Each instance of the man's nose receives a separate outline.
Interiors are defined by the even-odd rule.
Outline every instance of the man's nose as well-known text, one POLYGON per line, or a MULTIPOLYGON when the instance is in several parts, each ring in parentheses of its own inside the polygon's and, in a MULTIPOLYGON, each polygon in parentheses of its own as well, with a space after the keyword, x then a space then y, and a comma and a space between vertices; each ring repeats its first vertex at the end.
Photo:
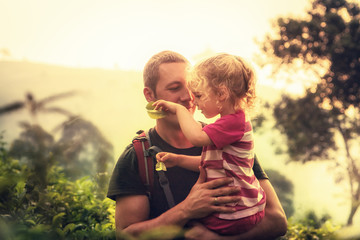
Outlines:
POLYGON ((190 101, 194 99, 192 92, 186 87, 185 86, 184 91, 181 98, 182 101, 190 101))

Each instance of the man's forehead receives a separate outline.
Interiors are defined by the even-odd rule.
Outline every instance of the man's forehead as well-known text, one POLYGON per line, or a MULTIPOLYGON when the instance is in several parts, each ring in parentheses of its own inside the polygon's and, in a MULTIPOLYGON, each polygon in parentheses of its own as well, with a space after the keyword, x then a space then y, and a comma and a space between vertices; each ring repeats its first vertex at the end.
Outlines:
POLYGON ((161 64, 159 67, 159 76, 160 80, 175 81, 184 81, 186 77, 186 65, 183 64, 185 63, 167 63, 165 64, 161 64))
POLYGON ((160 64, 159 69, 160 72, 166 72, 170 73, 176 71, 176 72, 180 72, 184 71, 185 73, 187 66, 187 64, 182 62, 171 62, 169 63, 164 63, 160 64))

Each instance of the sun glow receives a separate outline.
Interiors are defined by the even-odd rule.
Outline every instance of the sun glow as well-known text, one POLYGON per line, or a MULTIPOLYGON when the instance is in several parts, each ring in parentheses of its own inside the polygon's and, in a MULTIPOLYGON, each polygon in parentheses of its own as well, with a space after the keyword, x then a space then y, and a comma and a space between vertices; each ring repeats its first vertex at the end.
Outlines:
POLYGON ((127 0, 118 1, 114 0, 96 1, 79 0, 75 1, 55 1, 37 0, 32 1, 20 0, 12 1, 0 0, 0 29, 2 29, 0 41, 0 49, 7 49, 10 53, 8 58, 78 67, 89 67, 112 68, 141 70, 148 58, 157 52, 167 49, 177 51, 190 58, 210 48, 213 52, 228 52, 250 58, 257 47, 254 42, 254 37, 259 38, 270 29, 270 21, 280 14, 301 13, 305 6, 304 1, 300 0, 289 3, 285 0, 275 0, 270 2, 265 0, 245 1, 232 0, 228 1, 207 1, 203 0, 195 1, 173 1, 157 0, 153 1, 137 0, 133 1, 127 0))

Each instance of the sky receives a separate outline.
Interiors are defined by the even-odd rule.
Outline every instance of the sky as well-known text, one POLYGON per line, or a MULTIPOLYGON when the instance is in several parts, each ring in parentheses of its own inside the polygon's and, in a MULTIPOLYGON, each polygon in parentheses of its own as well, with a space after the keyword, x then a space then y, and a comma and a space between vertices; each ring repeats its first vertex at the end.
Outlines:
POLYGON ((0 0, 0 49, 6 49, 11 54, 6 59, 17 60, 23 60, 77 67, 83 67, 116 68, 126 70, 141 70, 147 61, 153 54, 166 49, 179 52, 192 61, 196 61, 202 55, 217 52, 226 52, 242 56, 247 59, 251 58, 258 48, 254 41, 255 38, 260 39, 271 30, 271 22, 280 16, 302 16, 310 2, 303 0, 178 0, 173 1, 163 0, 69 0, 0 0))

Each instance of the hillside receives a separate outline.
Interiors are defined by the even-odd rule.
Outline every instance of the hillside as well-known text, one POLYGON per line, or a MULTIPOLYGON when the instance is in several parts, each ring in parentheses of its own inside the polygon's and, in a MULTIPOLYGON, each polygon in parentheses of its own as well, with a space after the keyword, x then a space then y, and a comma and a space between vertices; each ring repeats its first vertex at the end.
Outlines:
MULTIPOLYGON (((126 144, 122 139, 127 139, 135 133, 137 129, 153 126, 154 121, 148 118, 144 110, 145 99, 142 94, 142 73, 134 71, 111 70, 99 69, 74 68, 38 63, 24 62, 10 62, 0 61, 0 106, 25 99, 25 94, 30 91, 37 100, 60 93, 71 91, 78 91, 75 96, 58 100, 50 105, 62 107, 89 120, 93 121, 104 133, 108 138, 114 140, 114 145, 118 146, 122 149, 126 144)), ((12 139, 18 130, 17 122, 26 119, 30 121, 28 112, 23 110, 1 117, 0 120, 0 130, 7 130, 6 136, 12 139)), ((41 124, 49 128, 54 126, 61 121, 61 116, 43 114, 38 116, 37 121, 41 124)), ((265 99, 270 100, 279 95, 276 90, 269 87, 258 85, 258 95, 265 99)))
MULTIPOLYGON (((80 115, 96 124, 104 133, 108 138, 118 142, 121 135, 130 135, 129 130, 129 124, 141 126, 143 122, 145 115, 140 109, 142 109, 145 101, 142 95, 142 76, 140 72, 114 70, 73 68, 43 64, 26 62, 0 62, 0 105, 4 105, 12 102, 25 99, 25 93, 30 92, 34 95, 35 99, 41 100, 43 98, 56 94, 75 90, 78 93, 74 96, 56 101, 50 106, 58 106, 66 109, 75 114, 80 115)), ((28 112, 23 110, 0 117, 0 130, 6 130, 6 136, 12 139, 18 130, 17 122, 23 120, 31 121, 28 112)), ((50 130, 50 129, 63 120, 61 116, 50 114, 40 114, 36 120, 50 130)))

